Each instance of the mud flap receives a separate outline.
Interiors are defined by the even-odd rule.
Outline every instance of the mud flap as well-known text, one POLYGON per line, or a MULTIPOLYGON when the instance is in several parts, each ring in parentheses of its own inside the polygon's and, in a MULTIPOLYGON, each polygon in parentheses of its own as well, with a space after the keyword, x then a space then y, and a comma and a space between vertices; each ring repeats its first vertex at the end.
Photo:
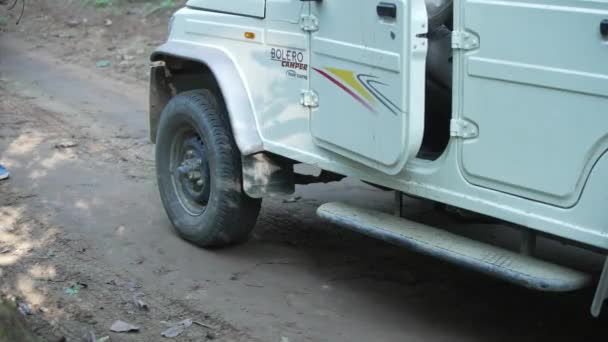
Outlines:
POLYGON ((169 101, 173 95, 167 79, 167 71, 164 65, 156 65, 151 67, 150 72, 149 106, 149 136, 152 143, 156 142, 157 129, 160 120, 160 116, 165 106, 169 101))
POLYGON ((289 195, 295 193, 295 187, 293 165, 279 157, 270 155, 266 153, 258 153, 242 157, 243 177, 243 187, 246 194, 253 198, 261 198, 274 195, 289 195))

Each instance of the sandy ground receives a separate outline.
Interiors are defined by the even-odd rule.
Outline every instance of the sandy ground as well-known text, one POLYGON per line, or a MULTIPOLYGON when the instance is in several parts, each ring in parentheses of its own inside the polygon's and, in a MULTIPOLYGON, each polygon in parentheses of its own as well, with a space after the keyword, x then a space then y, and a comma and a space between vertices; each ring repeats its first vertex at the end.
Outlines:
MULTIPOLYGON (((3 296, 28 305, 34 313, 26 318, 34 330, 48 341, 87 341, 86 335, 110 336, 112 341, 157 341, 169 323, 190 318, 205 325, 192 325, 176 341, 442 341, 517 341, 564 340, 606 341, 606 318, 592 319, 588 313, 593 290, 560 295, 531 292, 325 224, 313 214, 319 204, 339 200, 390 212, 393 196, 350 179, 337 184, 297 187, 298 200, 292 203, 281 198, 266 200, 250 243, 223 250, 202 250, 183 241, 174 233, 158 199, 153 163, 153 146, 147 141, 146 110, 147 104, 146 55, 162 37, 167 14, 158 10, 148 15, 137 3, 121 9, 122 16, 110 9, 98 11, 71 1, 40 2, 29 8, 22 27, 5 26, 0 36, 0 162, 11 169, 12 179, 0 183, 0 290, 3 296), (110 332, 109 327, 118 318, 140 327, 139 333, 119 334, 110 332), (112 61, 108 68, 95 67, 100 58, 112 61), (147 304, 148 311, 136 306, 134 296, 147 304), (65 24, 71 20, 81 20, 75 27, 65 24)), ((516 232, 503 226, 455 221, 424 203, 411 200, 406 202, 408 216, 512 248, 516 247, 516 232)), ((539 246, 539 255, 549 258, 559 255, 561 260, 595 272, 602 261, 597 256, 542 239, 539 246)))

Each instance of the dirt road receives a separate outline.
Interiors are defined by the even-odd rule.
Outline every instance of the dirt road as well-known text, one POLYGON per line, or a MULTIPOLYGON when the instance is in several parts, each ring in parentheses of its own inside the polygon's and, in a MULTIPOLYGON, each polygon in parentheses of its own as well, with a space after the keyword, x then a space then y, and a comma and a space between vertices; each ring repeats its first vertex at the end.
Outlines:
MULTIPOLYGON (((323 202, 339 200, 390 211, 392 195, 350 179, 338 184, 297 188, 298 201, 266 200, 252 240, 245 245, 222 250, 203 250, 182 241, 172 230, 158 198, 153 167, 153 146, 147 141, 146 116, 147 93, 144 83, 126 83, 101 76, 97 71, 67 64, 9 33, 0 38, 0 162, 10 168, 13 178, 0 184, 0 288, 3 293, 15 295, 36 309, 32 319, 39 332, 52 340, 65 336, 70 341, 80 341, 83 335, 93 330, 98 337, 109 335, 112 341, 157 341, 168 322, 191 318, 212 327, 191 326, 177 341, 199 341, 207 339, 234 341, 473 341, 606 340, 606 318, 595 320, 588 315, 592 291, 561 295, 534 293, 453 267, 323 223, 314 216, 314 209, 323 202), (140 326, 137 334, 117 334, 109 332, 110 323, 118 318, 140 326), (135 294, 149 305, 149 311, 138 309, 132 302, 135 294)), ((451 221, 446 227, 489 240, 505 235, 504 244, 514 246, 514 232, 504 232, 504 228, 486 224, 466 225, 451 221)), ((407 201, 408 215, 428 220, 447 220, 443 215, 416 201, 407 201)), ((582 259, 591 270, 598 267, 598 257, 575 251, 565 253, 565 260, 582 259)), ((556 242, 540 241, 540 253, 546 255, 561 248, 556 242)))

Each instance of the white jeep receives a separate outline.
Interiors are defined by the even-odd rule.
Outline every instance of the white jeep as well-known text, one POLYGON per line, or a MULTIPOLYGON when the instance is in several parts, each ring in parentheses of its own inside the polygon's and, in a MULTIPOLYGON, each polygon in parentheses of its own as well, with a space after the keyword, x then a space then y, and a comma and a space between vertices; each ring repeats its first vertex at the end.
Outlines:
MULTIPOLYGON (((324 204, 317 210, 320 218, 530 288, 547 291, 573 291, 590 284, 590 274, 533 257, 537 232, 607 255, 608 246, 608 2, 573 0, 389 0, 191 0, 170 19, 168 40, 151 57, 150 119, 151 139, 155 142, 158 182, 163 203, 171 221, 183 237, 205 248, 245 241, 256 221, 262 197, 293 193, 295 184, 335 181, 347 176, 396 192, 397 216, 339 203, 324 204), (512 252, 400 217, 402 194, 433 201, 460 211, 480 214, 522 227, 521 250, 512 252), (294 173, 296 163, 312 164, 323 170, 317 178, 294 173)), ((604 266, 591 310, 597 316, 608 293, 608 262, 604 266)))

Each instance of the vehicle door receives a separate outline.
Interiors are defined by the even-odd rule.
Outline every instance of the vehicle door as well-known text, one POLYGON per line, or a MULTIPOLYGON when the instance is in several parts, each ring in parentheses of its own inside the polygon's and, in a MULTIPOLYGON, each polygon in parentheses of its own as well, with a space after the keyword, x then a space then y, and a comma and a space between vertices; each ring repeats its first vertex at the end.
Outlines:
POLYGON ((461 82, 454 93, 463 95, 457 99, 457 112, 461 121, 478 128, 477 137, 462 140, 460 147, 461 168, 466 179, 475 184, 562 207, 570 207, 576 204, 591 169, 600 156, 608 150, 608 1, 556 0, 528 0, 508 1, 486 0, 465 0, 459 8, 464 10, 456 18, 457 33, 453 45, 459 48, 456 57, 461 82))
POLYGON ((406 162, 417 155, 421 143, 424 126, 424 101, 425 71, 427 18, 424 2, 399 0, 384 2, 376 0, 332 0, 312 2, 308 22, 311 38, 310 99, 314 102, 311 109, 310 128, 312 135, 319 146, 388 174, 395 174, 402 170, 406 162))

